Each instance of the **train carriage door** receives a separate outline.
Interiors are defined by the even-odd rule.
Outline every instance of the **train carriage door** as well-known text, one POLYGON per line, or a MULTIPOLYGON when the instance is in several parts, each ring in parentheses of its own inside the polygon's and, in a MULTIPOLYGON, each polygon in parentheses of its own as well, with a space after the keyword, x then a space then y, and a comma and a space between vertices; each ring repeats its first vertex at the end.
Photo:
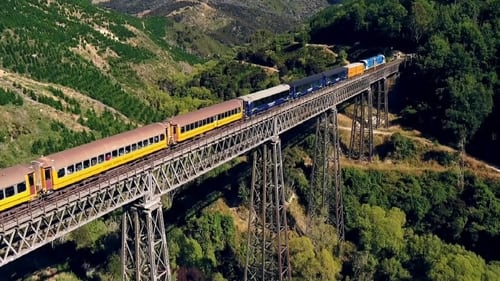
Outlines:
POLYGON ((48 168, 43 168, 43 176, 42 183, 44 186, 46 191, 50 191, 53 189, 52 172, 52 167, 46 167, 48 168))
POLYGON ((32 161, 31 163, 33 167, 35 172, 34 173, 35 189, 37 194, 43 191, 43 188, 44 186, 42 182, 42 172, 43 168, 42 167, 42 163, 37 161, 32 161))
POLYGON ((36 195, 37 193, 37 189, 36 191, 34 177, 35 177, 33 172, 28 174, 28 184, 31 196, 32 195, 36 195))

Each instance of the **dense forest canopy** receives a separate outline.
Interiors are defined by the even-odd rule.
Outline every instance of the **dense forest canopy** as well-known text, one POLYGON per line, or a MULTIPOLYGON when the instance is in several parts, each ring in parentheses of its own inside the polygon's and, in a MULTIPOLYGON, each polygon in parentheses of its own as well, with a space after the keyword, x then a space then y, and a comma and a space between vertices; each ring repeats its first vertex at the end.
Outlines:
POLYGON ((489 144, 488 148, 493 148, 492 137, 498 135, 500 128, 498 122, 491 122, 500 115, 500 96, 498 76, 499 67, 500 23, 500 1, 496 0, 473 1, 391 0, 387 1, 373 0, 346 0, 340 5, 333 6, 324 10, 311 20, 311 37, 313 41, 340 44, 355 44, 367 48, 392 49, 417 54, 414 69, 408 71, 403 78, 405 105, 403 112, 405 120, 446 142, 458 146, 470 143, 477 145, 489 144))

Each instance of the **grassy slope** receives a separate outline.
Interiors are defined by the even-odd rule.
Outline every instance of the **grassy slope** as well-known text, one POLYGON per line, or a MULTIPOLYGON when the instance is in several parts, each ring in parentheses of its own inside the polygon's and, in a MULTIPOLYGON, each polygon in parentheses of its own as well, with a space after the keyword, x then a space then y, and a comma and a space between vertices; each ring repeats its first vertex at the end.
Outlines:
POLYGON ((4 122, 0 122, 0 167, 28 161, 39 155, 32 153, 30 148, 35 140, 57 135, 49 126, 52 121, 62 122, 69 130, 93 132, 98 139, 102 132, 88 128, 80 118, 86 119, 85 111, 94 110, 99 118, 104 109, 113 112, 119 122, 136 124, 147 123, 173 114, 177 106, 187 102, 181 98, 173 98, 158 89, 157 81, 169 76, 194 71, 190 64, 201 62, 197 58, 169 45, 164 39, 168 28, 165 21, 155 19, 141 20, 101 9, 85 1, 2 1, 0 7, 0 88, 12 91, 23 97, 23 106, 7 105, 0 106, 0 116, 4 122), (66 109, 67 102, 49 91, 49 87, 61 90, 64 96, 80 103, 81 115, 66 109), (44 96, 62 104, 63 109, 34 100, 27 92, 31 91, 38 96, 44 96))

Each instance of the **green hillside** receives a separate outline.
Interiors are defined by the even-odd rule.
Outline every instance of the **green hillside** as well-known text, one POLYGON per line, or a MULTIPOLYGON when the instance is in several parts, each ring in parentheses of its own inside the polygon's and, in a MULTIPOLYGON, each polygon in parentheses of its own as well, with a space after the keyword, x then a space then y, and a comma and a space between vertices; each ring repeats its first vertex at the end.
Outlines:
POLYGON ((241 43, 246 41, 256 30, 265 29, 278 33, 290 30, 328 5, 336 1, 320 0, 278 0, 256 1, 228 0, 187 0, 173 1, 151 0, 111 0, 107 1, 98 1, 100 5, 122 12, 144 16, 158 15, 167 17, 173 21, 187 25, 192 28, 185 30, 177 30, 184 36, 195 33, 198 40, 206 35, 226 44, 241 43))
POLYGON ((29 160, 36 156, 53 152, 92 140, 177 114, 181 110, 189 110, 212 101, 183 96, 172 97, 171 93, 160 89, 157 82, 182 73, 188 74, 194 70, 193 65, 204 61, 169 44, 165 39, 172 24, 162 18, 150 18, 143 20, 99 8, 86 1, 1 1, 0 7, 0 113, 3 120, 0 124, 0 167, 29 160))

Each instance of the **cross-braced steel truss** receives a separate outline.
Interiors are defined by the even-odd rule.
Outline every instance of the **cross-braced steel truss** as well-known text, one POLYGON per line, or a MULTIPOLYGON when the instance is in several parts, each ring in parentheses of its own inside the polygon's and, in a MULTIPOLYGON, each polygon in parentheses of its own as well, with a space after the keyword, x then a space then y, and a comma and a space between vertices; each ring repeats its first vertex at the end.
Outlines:
POLYGON ((381 79, 373 84, 374 90, 375 88, 376 93, 375 97, 377 106, 376 109, 376 117, 375 128, 379 128, 383 127, 386 128, 389 126, 388 113, 388 96, 387 79, 381 79))
POLYGON ((147 195, 164 195, 215 168, 257 147, 278 135, 317 116, 335 105, 354 97, 369 88, 371 83, 398 72, 399 66, 403 60, 388 63, 376 71, 351 80, 342 82, 315 92, 302 98, 289 102, 258 116, 213 131, 198 139, 180 144, 175 147, 163 150, 89 179, 83 182, 62 189, 41 200, 36 200, 0 213, 0 267, 62 236, 79 227, 116 209, 133 202, 147 195))
POLYGON ((354 110, 352 120, 351 134, 350 138, 349 153, 348 151, 349 158, 358 159, 366 159, 370 162, 373 154, 373 116, 372 112, 373 106, 373 101, 371 88, 368 88, 366 92, 355 97, 354 110))
POLYGON ((284 183, 280 141, 278 137, 274 137, 270 144, 265 144, 253 154, 254 160, 253 164, 249 216, 246 265, 244 280, 277 280, 281 281, 286 280, 291 280, 291 271, 289 256, 284 183))
MULTIPOLYGON (((122 247, 121 251, 122 269, 122 280, 127 281, 170 281, 171 279, 168 250, 161 200, 160 195, 154 196, 146 196, 137 203, 127 206, 122 216, 122 247)), ((151 187, 151 176, 149 183, 151 187)))
POLYGON ((341 180, 340 153, 340 145, 338 131, 338 123, 336 106, 333 109, 324 113, 321 117, 317 119, 317 123, 313 164, 312 172, 311 185, 308 203, 308 229, 310 229, 315 217, 325 218, 336 226, 338 236, 340 241, 345 239, 344 230, 343 195, 341 180), (334 216, 333 220, 330 219, 332 214, 334 216))

